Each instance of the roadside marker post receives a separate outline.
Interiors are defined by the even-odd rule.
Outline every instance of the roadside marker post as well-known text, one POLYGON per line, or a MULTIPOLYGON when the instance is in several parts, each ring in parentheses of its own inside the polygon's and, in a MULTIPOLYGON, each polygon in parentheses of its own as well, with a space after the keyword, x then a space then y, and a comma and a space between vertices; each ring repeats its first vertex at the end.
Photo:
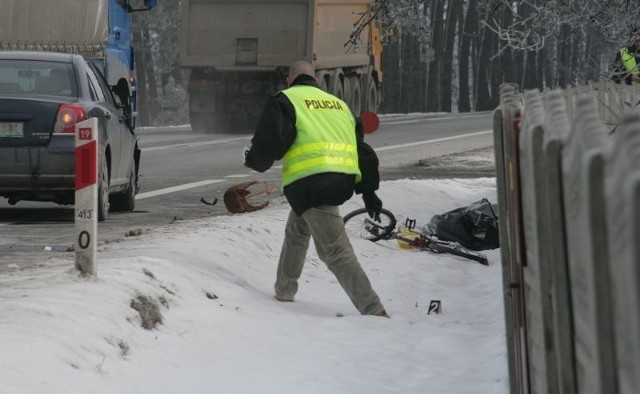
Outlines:
POLYGON ((76 234, 74 247, 75 253, 75 267, 84 275, 96 275, 97 271, 96 263, 97 249, 97 219, 98 189, 97 185, 98 175, 98 138, 97 134, 98 126, 97 118, 92 118, 76 124, 75 135, 75 224, 76 234))

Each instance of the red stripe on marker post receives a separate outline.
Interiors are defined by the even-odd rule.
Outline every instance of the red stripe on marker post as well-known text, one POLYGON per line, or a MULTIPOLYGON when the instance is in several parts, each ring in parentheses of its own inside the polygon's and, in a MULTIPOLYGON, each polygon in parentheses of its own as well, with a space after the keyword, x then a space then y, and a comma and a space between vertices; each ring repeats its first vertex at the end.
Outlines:
POLYGON ((97 144, 95 139, 85 144, 75 148, 75 169, 76 173, 75 180, 75 190, 77 191, 97 183, 97 144))

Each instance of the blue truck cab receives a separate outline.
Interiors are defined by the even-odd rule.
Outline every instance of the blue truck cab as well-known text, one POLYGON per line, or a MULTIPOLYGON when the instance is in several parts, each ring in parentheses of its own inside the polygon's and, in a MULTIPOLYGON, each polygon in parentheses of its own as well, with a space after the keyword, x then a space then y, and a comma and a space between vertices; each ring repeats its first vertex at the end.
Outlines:
POLYGON ((147 11, 155 7, 157 0, 143 0, 143 7, 136 8, 136 2, 132 0, 109 0, 109 5, 108 9, 109 31, 106 47, 106 56, 102 58, 93 58, 94 62, 98 64, 104 71, 105 76, 114 93, 118 96, 125 109, 125 114, 130 127, 134 129, 136 125, 137 109, 137 92, 134 49, 132 42, 131 12, 147 11))

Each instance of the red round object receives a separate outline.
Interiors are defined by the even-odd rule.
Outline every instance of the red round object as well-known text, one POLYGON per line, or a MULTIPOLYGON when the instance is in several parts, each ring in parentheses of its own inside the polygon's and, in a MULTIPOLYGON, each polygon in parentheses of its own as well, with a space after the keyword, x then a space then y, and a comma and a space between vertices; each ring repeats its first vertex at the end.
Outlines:
POLYGON ((380 124, 379 118, 374 112, 367 111, 360 113, 360 120, 361 120, 364 133, 367 134, 375 132, 378 128, 380 124))

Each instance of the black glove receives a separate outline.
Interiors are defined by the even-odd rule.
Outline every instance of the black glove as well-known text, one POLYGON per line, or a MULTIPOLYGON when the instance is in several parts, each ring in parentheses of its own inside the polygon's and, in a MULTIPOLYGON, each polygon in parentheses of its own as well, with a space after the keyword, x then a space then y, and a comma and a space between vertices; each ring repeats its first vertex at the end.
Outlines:
POLYGON ((248 154, 250 150, 250 147, 245 146, 242 153, 243 165, 246 167, 251 168, 249 159, 248 154))
POLYGON ((366 208, 367 212, 371 218, 377 221, 380 221, 380 214, 383 206, 382 202, 374 192, 370 192, 366 193, 363 193, 362 197, 366 208))

